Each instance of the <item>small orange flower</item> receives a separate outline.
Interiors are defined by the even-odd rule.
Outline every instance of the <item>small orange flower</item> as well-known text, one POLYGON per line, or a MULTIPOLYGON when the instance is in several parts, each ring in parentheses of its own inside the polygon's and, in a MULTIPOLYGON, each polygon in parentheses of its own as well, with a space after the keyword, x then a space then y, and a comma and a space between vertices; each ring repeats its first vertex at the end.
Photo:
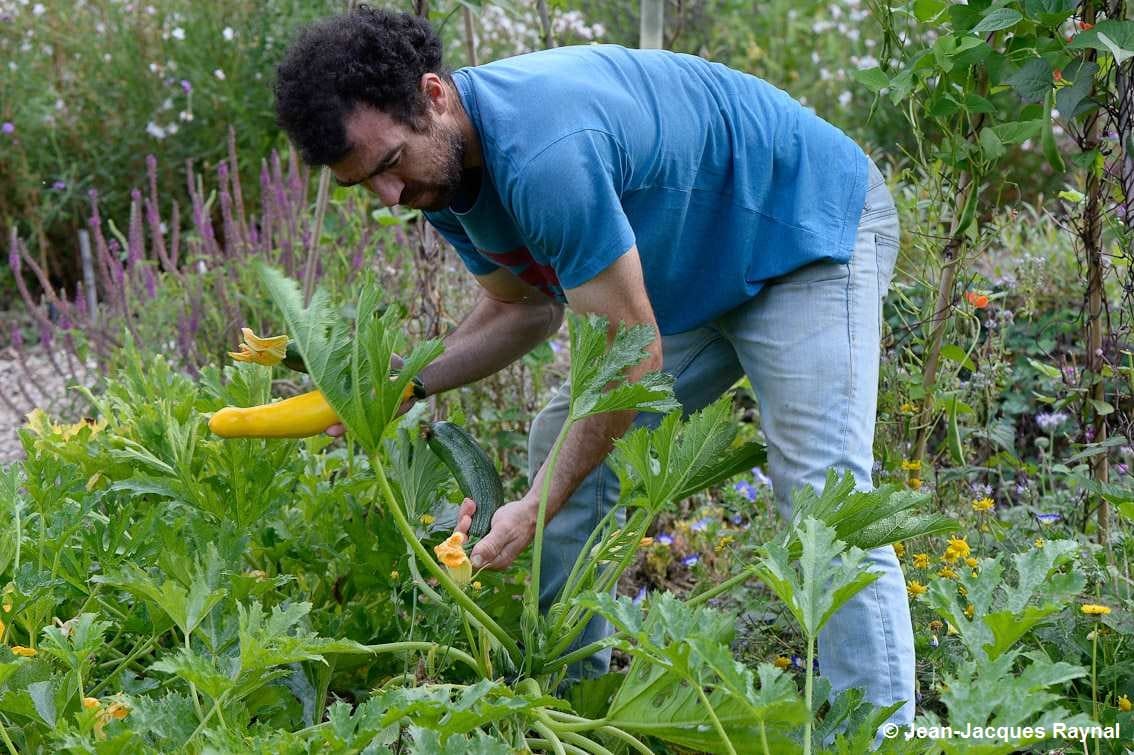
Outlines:
POLYGON ((968 291, 965 295, 966 299, 970 305, 977 309, 983 309, 987 307, 989 303, 989 298, 987 295, 978 293, 974 291, 968 291))
POLYGON ((1094 28, 1094 24, 1087 22, 1083 21, 1079 21, 1077 25, 1080 30, 1086 31, 1094 28))
POLYGON ((454 581, 461 586, 468 584, 471 580, 471 565, 463 547, 466 537, 462 532, 456 532, 446 540, 433 548, 439 561, 445 565, 454 581))
POLYGON ((240 352, 227 352, 236 361, 259 364, 265 366, 273 366, 280 363, 286 355, 286 348, 289 340, 287 334, 274 337, 259 337, 250 329, 246 327, 241 329, 244 340, 239 346, 240 352))
POLYGON ((1063 75, 1061 69, 1055 69, 1053 72, 1054 82, 1059 83, 1063 81, 1063 75))
POLYGON ((85 709, 99 708, 101 704, 98 698, 90 697, 84 697, 82 700, 82 707, 85 709))

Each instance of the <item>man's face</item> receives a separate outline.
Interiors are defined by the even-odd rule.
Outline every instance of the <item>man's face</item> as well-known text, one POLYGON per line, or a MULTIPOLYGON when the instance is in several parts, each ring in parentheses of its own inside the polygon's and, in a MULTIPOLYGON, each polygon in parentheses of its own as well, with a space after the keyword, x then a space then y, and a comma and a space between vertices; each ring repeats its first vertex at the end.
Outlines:
POLYGON ((347 139, 352 148, 344 159, 329 167, 340 185, 361 185, 376 195, 385 206, 400 205, 417 209, 433 211, 448 208, 460 185, 465 151, 465 142, 457 126, 452 121, 426 113, 423 130, 416 130, 374 107, 360 104, 346 120, 347 139))

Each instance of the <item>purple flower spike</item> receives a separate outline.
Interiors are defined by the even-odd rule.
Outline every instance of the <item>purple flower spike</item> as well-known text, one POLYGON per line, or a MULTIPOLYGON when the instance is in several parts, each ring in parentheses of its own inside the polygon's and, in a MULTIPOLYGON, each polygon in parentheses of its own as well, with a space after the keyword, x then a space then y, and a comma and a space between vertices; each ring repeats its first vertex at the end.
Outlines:
POLYGON ((187 80, 183 79, 180 81, 180 85, 183 90, 185 94, 189 94, 192 90, 192 84, 187 80))
POLYGON ((15 132, 15 127, 13 123, 9 122, 4 122, 0 128, 0 132, 6 135, 9 135, 15 132))
POLYGON ((65 182, 58 180, 53 183, 52 188, 57 191, 62 191, 66 189, 67 185, 65 182))

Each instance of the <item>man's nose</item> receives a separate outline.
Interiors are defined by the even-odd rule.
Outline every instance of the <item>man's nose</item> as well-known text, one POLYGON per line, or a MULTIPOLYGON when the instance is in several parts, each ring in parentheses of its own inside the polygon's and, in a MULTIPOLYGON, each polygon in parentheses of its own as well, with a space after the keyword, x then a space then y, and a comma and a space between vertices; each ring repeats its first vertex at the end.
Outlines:
POLYGON ((371 192, 373 192, 385 206, 391 207, 397 204, 404 188, 404 183, 392 176, 378 175, 371 178, 367 181, 367 186, 371 192))

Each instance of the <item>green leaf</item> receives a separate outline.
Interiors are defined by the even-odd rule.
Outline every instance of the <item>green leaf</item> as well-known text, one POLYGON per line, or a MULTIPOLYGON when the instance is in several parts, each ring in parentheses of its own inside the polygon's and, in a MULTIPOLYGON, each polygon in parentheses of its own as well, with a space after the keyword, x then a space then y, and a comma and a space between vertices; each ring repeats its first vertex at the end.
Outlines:
POLYGON ((1107 401, 1094 399, 1089 399, 1089 402, 1097 414, 1103 416, 1109 415, 1115 411, 1114 406, 1107 401))
MULTIPOLYGON (((856 80, 863 84, 872 91, 879 92, 886 88, 890 83, 890 77, 878 67, 854 70, 853 75, 856 80)), ((939 0, 931 0, 936 3, 939 0)))
POLYGON ((1129 51, 1134 49, 1134 21, 1106 19, 1096 24, 1092 29, 1083 31, 1077 34, 1068 46, 1071 50, 1084 49, 1094 49, 1104 53, 1109 53, 1116 56, 1116 60, 1121 55, 1124 59, 1130 55, 1129 51))
POLYGON ((1053 70, 1050 63, 1045 59, 1037 57, 1031 59, 1012 75, 1006 79, 1005 83, 1010 84, 1023 102, 1043 102, 1053 87, 1053 70))
POLYGON ((1050 28, 1055 28, 1073 15, 1076 7, 1076 0, 1024 0, 1024 10, 1028 18, 1036 21, 1043 26, 1050 28))
POLYGON ((946 344, 941 349, 940 356, 961 365, 965 368, 971 371, 975 371, 976 367, 963 348, 956 344, 946 344))
POLYGON ((408 432, 403 428, 398 431, 397 440, 389 440, 386 444, 391 467, 389 475, 399 488, 407 507, 406 515, 412 523, 424 514, 430 513, 439 491, 448 481, 450 473, 443 463, 421 437, 410 438, 408 432))
POLYGON ((1067 84, 1057 89, 1055 105, 1063 118, 1069 122, 1076 117, 1095 109, 1098 105, 1089 99, 1099 67, 1097 63, 1089 61, 1075 60, 1068 65, 1062 71, 1063 79, 1067 84))
POLYGON ((229 675, 233 672, 226 673, 217 668, 215 660, 208 658, 192 649, 184 647, 166 655, 150 666, 151 670, 172 674, 192 684, 215 700, 223 693, 235 687, 236 681, 229 675))
POLYGON ((970 30, 973 34, 985 34, 1013 27, 1023 19, 1022 14, 1015 10, 1008 8, 996 8, 984 16, 979 23, 970 30))
POLYGON ((593 414, 630 409, 639 411, 666 412, 680 407, 673 396, 673 377, 666 373, 655 372, 645 375, 636 383, 626 384, 626 370, 643 361, 648 355, 647 347, 654 339, 654 330, 646 325, 627 326, 620 323, 608 349, 607 322, 605 318, 592 314, 585 317, 573 313, 568 315, 571 345, 570 383, 571 387, 570 417, 574 421, 593 414))
POLYGON ((1102 32, 1097 32, 1098 39, 1114 57, 1117 64, 1120 65, 1134 55, 1134 52, 1121 46, 1102 32))
POLYGON ((945 11, 949 4, 942 0, 915 0, 913 7, 915 17, 921 22, 929 22, 935 20, 939 15, 945 11))
POLYGON ((809 516, 796 531, 802 549, 798 569, 791 565, 788 551, 777 543, 768 543, 765 547, 766 556, 756 565, 755 572, 785 603, 807 636, 814 638, 833 614, 856 593, 879 577, 881 573, 865 570, 866 553, 857 548, 846 549, 845 543, 837 540, 835 530, 809 516), (840 563, 834 565, 833 560, 841 556, 840 563))
POLYGON ((1004 653, 1033 627, 1051 614, 1055 613, 1060 609, 1052 604, 1042 607, 1028 606, 1020 613, 1012 611, 1002 611, 984 615, 982 619, 992 632, 994 641, 982 647, 990 660, 994 660, 1004 653))
MULTIPOLYGON (((995 125, 990 129, 1004 145, 1011 145, 1020 144, 1039 135, 1042 125, 1040 120, 1009 122, 995 125)), ((982 132, 990 130, 984 128, 982 132)))
POLYGON ((192 580, 188 589, 175 580, 165 580, 160 586, 136 565, 128 562, 123 564, 118 574, 92 577, 92 581, 99 582, 122 588, 146 600, 161 609, 178 627, 184 636, 191 634, 215 606, 228 593, 222 588, 211 588, 201 565, 197 564, 192 571, 192 580))

